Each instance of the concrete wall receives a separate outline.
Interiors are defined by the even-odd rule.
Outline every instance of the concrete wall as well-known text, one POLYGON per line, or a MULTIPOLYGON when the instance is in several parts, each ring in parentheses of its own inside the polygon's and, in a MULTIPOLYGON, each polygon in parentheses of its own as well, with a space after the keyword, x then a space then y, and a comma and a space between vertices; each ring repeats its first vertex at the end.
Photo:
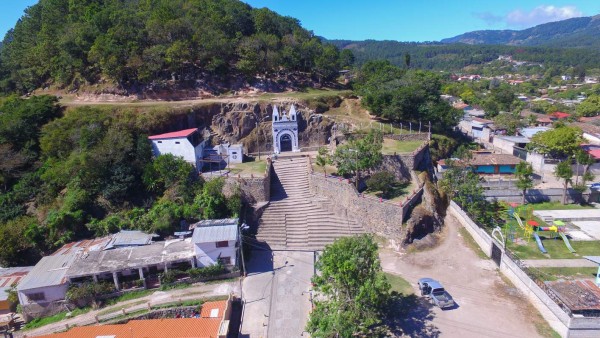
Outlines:
POLYGON ((203 267, 216 264, 218 261, 219 257, 231 257, 231 265, 236 265, 237 252, 236 241, 228 241, 228 247, 217 248, 215 242, 203 243, 196 243, 194 246, 194 251, 196 255, 196 259, 198 263, 198 267, 203 267))
POLYGON ((544 156, 541 154, 536 153, 532 152, 528 152, 527 155, 526 161, 531 164, 534 171, 539 173, 544 171, 545 169, 545 163, 544 156))
POLYGON ((350 184, 347 180, 335 178, 327 177, 321 174, 309 174, 309 183, 311 192, 327 198, 333 203, 334 207, 331 211, 339 214, 341 210, 344 210, 346 216, 355 219, 357 223, 363 226, 367 232, 375 233, 395 241, 400 241, 405 236, 402 224, 405 219, 410 208, 420 200, 422 193, 422 188, 419 189, 406 199, 399 203, 394 203, 358 194, 353 184, 350 184))
POLYGON ((591 317, 571 316, 561 308, 557 302, 521 269, 520 262, 514 259, 503 249, 501 244, 496 242, 491 236, 470 219, 456 203, 451 202, 448 210, 471 235, 485 253, 490 257, 493 244, 499 247, 502 251, 500 270, 531 302, 542 315, 549 325, 563 337, 575 338, 600 337, 600 318, 591 317))
POLYGON ((513 154, 513 146, 516 144, 512 142, 504 139, 500 137, 495 137, 492 143, 493 143, 494 149, 498 149, 501 150, 501 153, 506 154, 513 154))
POLYGON ((190 163, 199 169, 199 164, 198 160, 203 157, 204 141, 194 148, 187 138, 183 137, 181 138, 174 138, 158 140, 152 140, 152 147, 154 155, 157 156, 165 154, 171 154, 175 156, 183 157, 185 161, 190 163))
MULTIPOLYGON (((550 188, 546 189, 529 189, 526 193, 526 201, 530 203, 546 202, 547 201, 562 202, 563 189, 555 188, 550 188)), ((485 190, 484 194, 488 200, 495 199, 499 201, 522 203, 522 191, 518 189, 510 189, 501 189, 485 190)), ((589 198, 589 192, 582 194, 570 188, 567 191, 567 203, 581 203, 587 201, 589 198)))

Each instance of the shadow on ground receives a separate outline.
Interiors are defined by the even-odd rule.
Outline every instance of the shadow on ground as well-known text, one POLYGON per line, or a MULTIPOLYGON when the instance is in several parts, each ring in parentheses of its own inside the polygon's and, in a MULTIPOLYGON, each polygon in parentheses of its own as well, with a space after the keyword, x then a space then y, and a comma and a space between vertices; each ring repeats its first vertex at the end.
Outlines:
POLYGON ((388 310, 387 327, 388 325, 391 335, 397 337, 406 336, 415 338, 436 338, 440 336, 441 332, 432 322, 435 316, 432 310, 433 305, 426 300, 415 295, 403 295, 393 291, 388 310))

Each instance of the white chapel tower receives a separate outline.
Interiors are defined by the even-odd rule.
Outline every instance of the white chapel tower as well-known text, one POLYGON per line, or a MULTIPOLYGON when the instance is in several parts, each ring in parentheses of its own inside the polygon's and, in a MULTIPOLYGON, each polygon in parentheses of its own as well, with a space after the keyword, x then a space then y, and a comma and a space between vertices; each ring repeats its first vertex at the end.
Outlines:
POLYGON ((273 150, 275 154, 288 151, 299 152, 300 150, 298 143, 298 128, 297 113, 293 104, 288 114, 285 110, 280 113, 276 105, 273 109, 272 120, 273 150))

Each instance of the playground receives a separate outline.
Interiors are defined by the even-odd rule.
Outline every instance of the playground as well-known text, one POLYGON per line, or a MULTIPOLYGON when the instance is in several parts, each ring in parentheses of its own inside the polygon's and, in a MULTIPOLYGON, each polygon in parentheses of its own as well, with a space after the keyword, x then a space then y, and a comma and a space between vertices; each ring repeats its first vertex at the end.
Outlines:
POLYGON ((507 206, 506 213, 506 222, 502 230, 506 240, 506 246, 508 250, 528 267, 530 275, 541 281, 582 281, 586 280, 600 285, 600 270, 595 259, 600 253, 600 209, 536 210, 534 204, 522 205, 512 203, 507 206))

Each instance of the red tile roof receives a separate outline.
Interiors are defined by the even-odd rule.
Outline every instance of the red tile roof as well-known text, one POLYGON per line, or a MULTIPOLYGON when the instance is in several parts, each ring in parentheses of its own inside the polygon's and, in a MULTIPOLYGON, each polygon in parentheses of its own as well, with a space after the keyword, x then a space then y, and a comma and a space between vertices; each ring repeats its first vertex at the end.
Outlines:
POLYGON ((188 136, 197 131, 197 128, 191 128, 193 129, 189 129, 172 132, 163 134, 149 136, 148 138, 151 140, 161 139, 178 138, 183 138, 188 136))
POLYGON ((117 338, 209 338, 218 337, 227 301, 219 301, 217 302, 207 302, 202 307, 201 318, 152 319, 146 320, 132 320, 125 324, 102 325, 75 327, 66 332, 58 333, 39 337, 42 338, 96 338, 100 336, 113 336, 117 338), (210 312, 214 309, 219 309, 217 317, 209 318, 210 312), (205 310, 207 314, 205 318, 205 310))
POLYGON ((559 119, 562 119, 567 118, 571 116, 569 113, 561 112, 555 112, 551 114, 549 114, 559 119))

